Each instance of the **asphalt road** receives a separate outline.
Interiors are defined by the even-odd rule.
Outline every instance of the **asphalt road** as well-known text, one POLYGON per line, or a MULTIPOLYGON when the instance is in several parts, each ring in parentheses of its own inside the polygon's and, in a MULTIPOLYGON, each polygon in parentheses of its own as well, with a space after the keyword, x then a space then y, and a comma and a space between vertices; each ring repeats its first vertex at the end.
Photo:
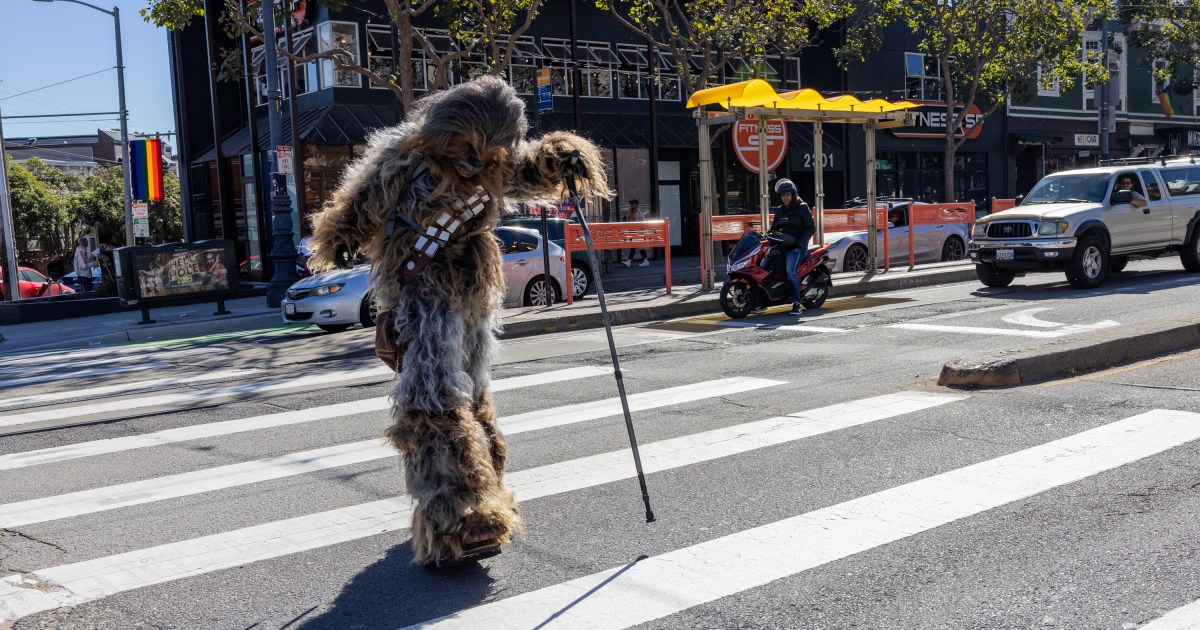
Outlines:
POLYGON ((407 531, 409 509, 396 456, 377 439, 387 421, 387 376, 359 352, 371 331, 326 335, 303 330, 218 336, 122 349, 5 357, 0 366, 0 452, 0 628, 401 628, 417 624, 474 628, 1186 628, 1200 620, 1200 481, 1195 473, 1200 452, 1200 352, 1186 352, 1069 379, 991 391, 946 390, 934 382, 943 362, 970 356, 1113 333, 1130 324, 1195 311, 1200 278, 1180 273, 1177 259, 1133 263, 1098 291, 1067 288, 1060 275, 1032 275, 1001 291, 970 283, 834 301, 798 319, 770 311, 735 323, 716 316, 624 327, 616 332, 657 522, 645 524, 602 332, 587 331, 508 341, 494 371, 495 397, 510 444, 509 480, 521 501, 527 532, 498 556, 440 572, 414 567, 407 531))

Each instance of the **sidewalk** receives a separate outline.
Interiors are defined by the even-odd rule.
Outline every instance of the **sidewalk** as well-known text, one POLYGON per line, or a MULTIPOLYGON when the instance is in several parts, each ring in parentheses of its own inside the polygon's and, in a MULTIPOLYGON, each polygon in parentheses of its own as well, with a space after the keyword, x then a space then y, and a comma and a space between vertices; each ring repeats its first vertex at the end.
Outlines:
MULTIPOLYGON (((139 325, 140 311, 131 311, 59 320, 0 326, 0 355, 31 350, 96 346, 169 339, 243 330, 277 328, 284 326, 279 310, 267 307, 265 296, 226 301, 230 315, 214 315, 216 303, 163 307, 150 310, 154 324, 139 325)), ((719 289, 704 292, 699 285, 699 260, 695 257, 677 257, 672 260, 673 292, 667 296, 663 284, 663 262, 655 259, 649 267, 614 265, 612 273, 602 275, 612 324, 626 324, 719 312, 719 289)), ((969 261, 931 265, 912 271, 895 270, 877 274, 839 274, 835 276, 831 298, 974 280, 976 275, 969 261)), ((599 327, 604 325, 595 291, 569 306, 564 302, 548 307, 505 309, 502 313, 505 338, 599 327)))

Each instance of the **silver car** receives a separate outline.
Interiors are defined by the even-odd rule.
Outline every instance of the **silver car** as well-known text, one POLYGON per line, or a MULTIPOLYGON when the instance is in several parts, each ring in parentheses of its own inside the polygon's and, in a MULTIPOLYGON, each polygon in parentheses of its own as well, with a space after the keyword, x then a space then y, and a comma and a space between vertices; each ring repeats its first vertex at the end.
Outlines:
MULTIPOLYGON (((358 323, 365 327, 374 327, 377 309, 370 290, 370 264, 363 264, 350 269, 328 271, 302 279, 289 287, 282 303, 283 321, 289 324, 314 324, 323 330, 334 332, 343 331, 358 323)), ((502 253, 502 268, 506 284, 504 307, 547 306, 551 294, 554 302, 566 299, 561 289, 565 284, 565 251, 551 242, 550 253, 552 291, 547 291, 542 271, 543 263, 540 234, 533 230, 510 227, 498 227, 494 232, 502 253)))
MULTIPOLYGON (((965 257, 969 229, 967 224, 943 224, 939 225, 918 225, 913 234, 914 262, 921 263, 961 260, 965 257)), ((831 272, 853 271, 865 271, 869 268, 866 230, 857 231, 825 233, 825 242, 830 245, 831 272)), ((891 266, 906 266, 909 259, 909 235, 908 212, 911 202, 905 201, 891 204, 888 210, 889 227, 887 235, 891 266)), ((880 260, 883 256, 884 229, 877 229, 877 239, 880 260)))
POLYGON ((377 309, 370 292, 370 264, 362 264, 349 269, 337 269, 313 275, 302 279, 288 288, 282 303, 283 322, 290 324, 314 324, 323 330, 334 332, 345 330, 358 323, 366 327, 374 326, 377 309))
POLYGON ((502 253, 502 264, 506 285, 504 307, 531 306, 546 306, 557 301, 565 300, 565 294, 562 289, 566 284, 566 265, 565 250, 553 243, 549 243, 550 274, 552 279, 551 291, 547 290, 543 269, 542 239, 536 230, 506 226, 500 226, 493 230, 502 253))

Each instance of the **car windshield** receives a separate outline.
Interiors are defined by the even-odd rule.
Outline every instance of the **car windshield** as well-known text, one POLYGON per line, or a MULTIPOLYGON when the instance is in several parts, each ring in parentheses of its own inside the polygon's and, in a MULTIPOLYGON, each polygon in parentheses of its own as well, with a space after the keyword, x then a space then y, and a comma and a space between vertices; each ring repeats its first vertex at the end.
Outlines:
POLYGON ((1071 202, 1101 202, 1109 187, 1110 174, 1102 173, 1055 175, 1043 178, 1025 198, 1020 205, 1028 205, 1071 202))
MULTIPOLYGON (((540 217, 520 217, 504 220, 502 225, 512 225, 534 230, 540 233, 541 229, 541 221, 540 217)), ((547 222, 547 227, 549 239, 553 241, 561 240, 564 238, 563 233, 565 222, 557 219, 552 219, 547 222)))

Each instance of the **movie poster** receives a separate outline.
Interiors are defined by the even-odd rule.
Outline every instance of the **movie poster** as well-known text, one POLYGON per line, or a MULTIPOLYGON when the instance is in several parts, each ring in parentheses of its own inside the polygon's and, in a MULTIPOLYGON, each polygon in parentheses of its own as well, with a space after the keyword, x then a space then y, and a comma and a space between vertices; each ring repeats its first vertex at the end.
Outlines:
POLYGON ((140 297, 144 299, 222 292, 229 291, 229 279, 225 261, 225 248, 211 248, 169 252, 137 252, 134 265, 138 275, 137 281, 140 297))

